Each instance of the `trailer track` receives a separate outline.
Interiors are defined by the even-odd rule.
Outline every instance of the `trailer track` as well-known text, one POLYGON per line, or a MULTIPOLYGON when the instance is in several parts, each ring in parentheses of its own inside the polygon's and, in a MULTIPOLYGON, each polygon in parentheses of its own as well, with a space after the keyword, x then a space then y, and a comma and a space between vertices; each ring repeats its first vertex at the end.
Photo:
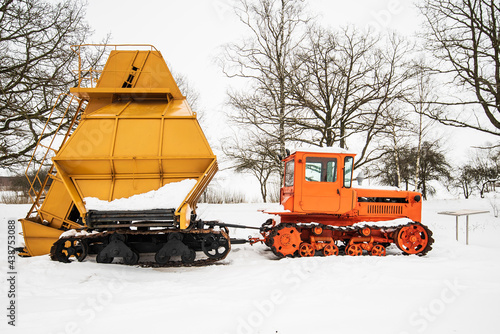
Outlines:
POLYGON ((90 254, 96 254, 96 262, 105 263, 112 263, 115 257, 123 259, 122 264, 156 268, 163 267, 183 267, 204 266, 213 264, 224 259, 230 251, 231 243, 227 230, 223 228, 217 230, 211 229, 193 229, 189 230, 171 229, 151 230, 145 231, 126 229, 121 229, 62 237, 53 244, 50 251, 51 260, 67 263, 73 262, 73 260, 83 261, 90 254), (175 243, 174 248, 170 251, 176 254, 168 255, 160 261, 140 261, 140 256, 147 254, 158 254, 169 243, 175 243), (119 245, 110 251, 117 255, 113 257, 100 256, 107 246, 114 242, 119 245), (203 252, 207 258, 197 259, 183 257, 199 251, 203 252), (170 256, 180 256, 182 261, 171 261, 170 256), (128 248, 136 255, 127 256, 128 248), (186 243, 182 247, 181 242, 187 239, 186 243), (137 243, 137 238, 141 239, 141 244, 137 243), (141 249, 151 250, 155 251, 141 251, 141 249))

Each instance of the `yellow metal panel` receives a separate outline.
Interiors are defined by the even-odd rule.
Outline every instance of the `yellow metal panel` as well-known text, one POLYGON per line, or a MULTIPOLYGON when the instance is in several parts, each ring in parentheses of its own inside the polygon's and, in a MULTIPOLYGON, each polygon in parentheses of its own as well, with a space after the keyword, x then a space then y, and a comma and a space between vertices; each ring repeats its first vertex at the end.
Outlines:
POLYGON ((45 200, 42 205, 40 209, 41 217, 42 219, 52 223, 52 222, 55 217, 60 219, 58 221, 54 221, 55 226, 51 227, 59 228, 62 221, 66 216, 72 205, 72 201, 70 196, 63 183, 60 179, 53 179, 51 186, 48 192, 45 200))
POLYGON ((49 253, 53 243, 59 239, 59 237, 63 231, 54 228, 30 221, 26 219, 20 219, 22 225, 23 231, 23 236, 25 243, 27 249, 30 256, 35 256, 47 254, 49 253))
POLYGON ((108 104, 99 109, 95 111, 91 114, 86 116, 89 118, 105 117, 109 118, 113 118, 119 114, 123 112, 124 108, 125 110, 131 102, 115 102, 111 104, 108 104))
MULTIPOLYGON (((183 177, 166 177, 162 179, 162 186, 163 186, 170 183, 179 182, 187 178, 183 177)), ((195 178, 197 177, 192 177, 195 178)))
POLYGON ((89 158, 108 157, 112 141, 112 137, 114 125, 114 120, 110 119, 87 119, 80 124, 71 137, 61 149, 55 159, 58 160, 63 160, 69 158, 89 158))
POLYGON ((186 100, 184 99, 182 100, 175 100, 171 101, 168 106, 165 110, 164 113, 166 117, 172 117, 189 116, 193 116, 193 113, 186 100))
POLYGON ((115 159, 114 162, 115 173, 118 174, 158 174, 160 173, 158 161, 157 159, 153 160, 137 159, 128 158, 130 159, 115 159))
POLYGON ((110 194, 112 181, 111 179, 94 179, 92 180, 78 179, 74 181, 77 187, 77 188, 82 195, 82 198, 89 197, 94 197, 98 198, 102 200, 108 200, 110 194))
POLYGON ((204 175, 200 176, 196 184, 176 211, 180 221, 180 228, 183 229, 188 228, 190 224, 190 216, 192 211, 196 206, 197 201, 217 171, 218 167, 217 163, 214 159, 206 170, 204 175))
POLYGON ((105 96, 103 97, 93 97, 88 103, 82 115, 82 119, 85 119, 86 116, 103 107, 112 103, 113 101, 113 96, 105 96))
POLYGON ((174 79, 163 58, 159 52, 152 51, 149 56, 138 81, 136 84, 136 87, 170 87, 173 95, 175 99, 182 99, 183 97, 174 79))
MULTIPOLYGON (((134 76, 132 83, 134 88, 140 88, 159 89, 168 88, 174 98, 182 99, 183 97, 164 60, 159 51, 126 51, 122 50, 118 51, 111 51, 96 88, 104 88, 108 87, 117 88, 123 88, 124 83, 130 75, 134 76), (137 69, 135 72, 133 66, 137 69)), ((90 90, 88 93, 92 94, 90 90)))
POLYGON ((188 119, 165 119, 162 156, 186 157, 193 156, 201 157, 214 156, 202 132, 196 119, 186 118, 188 119))
POLYGON ((190 174, 194 174, 199 175, 203 174, 210 164, 215 158, 200 158, 196 159, 175 159, 163 160, 162 165, 163 173, 168 174, 183 174, 185 175, 190 174))
POLYGON ((78 192, 73 181, 65 171, 59 164, 58 162, 54 161, 54 166, 56 167, 58 174, 62 181, 64 185, 72 200, 76 206, 82 217, 84 217, 87 212, 83 202, 83 197, 78 192))
POLYGON ((77 175, 107 175, 111 174, 111 164, 109 159, 97 159, 77 160, 59 160, 58 161, 68 174, 72 176, 77 175))
POLYGON ((141 101, 140 103, 136 102, 131 104, 125 109, 121 115, 123 117, 128 117, 126 116, 139 118, 148 117, 161 117, 163 112, 167 105, 166 101, 141 101))
POLYGON ((111 51, 105 66, 103 72, 100 77, 97 87, 122 87, 123 83, 131 69, 131 64, 137 53, 137 51, 111 51))
POLYGON ((112 199, 122 198, 151 191, 152 190, 157 190, 160 186, 160 179, 130 179, 128 180, 116 180, 115 183, 114 192, 112 196, 112 199))
POLYGON ((118 157, 148 157, 153 156, 157 157, 159 145, 160 131, 160 119, 119 119, 118 128, 116 136, 114 155, 118 157))

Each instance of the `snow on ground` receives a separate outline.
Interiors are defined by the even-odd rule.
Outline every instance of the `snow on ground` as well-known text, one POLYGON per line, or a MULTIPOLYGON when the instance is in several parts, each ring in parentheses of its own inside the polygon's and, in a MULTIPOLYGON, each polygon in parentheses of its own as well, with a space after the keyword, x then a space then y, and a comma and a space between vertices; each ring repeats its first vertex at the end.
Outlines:
MULTIPOLYGON (((423 203, 423 223, 434 231, 434 249, 425 257, 403 256, 395 249, 390 249, 386 257, 329 257, 276 259, 264 245, 235 245, 226 259, 219 264, 194 268, 164 268, 158 269, 99 264, 92 261, 64 264, 50 261, 48 256, 17 259, 18 273, 17 293, 18 315, 16 329, 7 325, 6 310, 8 304, 6 279, 2 279, 0 306, 4 315, 0 323, 1 333, 123 333, 159 331, 173 333, 375 333, 413 334, 420 333, 499 333, 497 318, 500 313, 500 218, 495 218, 493 213, 471 216, 469 246, 465 245, 465 217, 460 218, 460 241, 455 241, 455 218, 436 214, 441 211, 468 209, 492 210, 489 200, 470 199, 466 200, 432 200, 423 203)), ((255 204, 213 205, 200 205, 199 213, 206 219, 219 219, 226 222, 258 226, 269 217, 257 209, 277 209, 276 205, 255 204)), ((8 219, 22 217, 30 206, 23 205, 0 205, 0 272, 6 277, 6 239, 8 219)), ((245 237, 255 232, 229 229, 233 237, 245 237)))

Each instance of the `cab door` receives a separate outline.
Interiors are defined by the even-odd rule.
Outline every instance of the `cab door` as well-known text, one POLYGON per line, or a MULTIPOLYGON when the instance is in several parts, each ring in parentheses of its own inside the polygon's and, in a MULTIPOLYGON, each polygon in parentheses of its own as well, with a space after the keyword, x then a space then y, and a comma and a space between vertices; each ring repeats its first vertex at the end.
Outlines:
POLYGON ((339 165, 341 161, 340 156, 332 156, 324 157, 308 155, 304 157, 303 169, 302 190, 300 205, 303 211, 313 213, 327 213, 338 212, 340 205, 340 193, 339 188, 341 187, 342 175, 339 165))

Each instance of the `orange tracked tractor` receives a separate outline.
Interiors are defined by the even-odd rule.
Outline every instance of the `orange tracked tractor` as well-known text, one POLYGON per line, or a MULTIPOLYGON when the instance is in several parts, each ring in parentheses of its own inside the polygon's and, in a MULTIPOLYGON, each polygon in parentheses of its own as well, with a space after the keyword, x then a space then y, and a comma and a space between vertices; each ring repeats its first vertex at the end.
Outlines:
POLYGON ((421 194, 416 192, 392 190, 352 188, 352 175, 355 155, 340 149, 326 148, 313 150, 298 150, 284 159, 284 185, 281 189, 280 199, 284 210, 280 212, 268 212, 279 216, 264 223, 261 229, 262 239, 252 239, 252 243, 260 241, 271 247, 273 253, 279 257, 294 256, 308 257, 320 254, 324 256, 346 254, 354 256, 361 255, 365 252, 377 256, 386 256, 386 247, 394 243, 405 254, 425 255, 430 249, 433 242, 432 233, 427 227, 421 224, 421 194), (365 222, 391 221, 400 218, 406 218, 413 221, 404 225, 378 224, 372 226, 360 223, 365 222))
MULTIPOLYGON (((394 243, 406 254, 426 254, 431 248, 432 234, 421 222, 421 194, 414 192, 390 190, 355 189, 351 186, 354 155, 338 149, 298 150, 284 159, 285 172, 284 186, 281 190, 282 212, 270 212, 277 217, 266 222, 259 229, 263 237, 246 240, 229 239, 227 227, 256 228, 197 219, 196 203, 217 171, 216 159, 191 109, 172 76, 160 52, 151 46, 139 51, 129 50, 129 46, 113 46, 103 71, 78 68, 79 84, 70 90, 69 104, 53 139, 39 142, 27 170, 27 175, 35 175, 30 181, 33 205, 25 218, 21 220, 25 245, 20 255, 27 256, 50 254, 53 261, 70 262, 74 257, 80 261, 92 254, 98 263, 111 263, 116 258, 128 265, 140 263, 156 266, 206 264, 226 258, 232 243, 263 241, 279 257, 347 254, 360 256, 365 251, 372 255, 385 255, 387 246, 394 243), (167 200, 145 206, 133 204, 132 198, 149 194, 152 192, 166 194, 167 200), (358 224, 362 222, 390 221, 398 218, 409 218, 412 222, 404 225, 380 227, 358 224), (62 133, 62 122, 70 120, 67 132, 62 133), (41 178, 43 166, 49 166, 47 177, 41 178), (130 200, 128 204, 114 205, 123 199, 130 200)), ((81 45, 74 48, 80 54, 81 45)))

